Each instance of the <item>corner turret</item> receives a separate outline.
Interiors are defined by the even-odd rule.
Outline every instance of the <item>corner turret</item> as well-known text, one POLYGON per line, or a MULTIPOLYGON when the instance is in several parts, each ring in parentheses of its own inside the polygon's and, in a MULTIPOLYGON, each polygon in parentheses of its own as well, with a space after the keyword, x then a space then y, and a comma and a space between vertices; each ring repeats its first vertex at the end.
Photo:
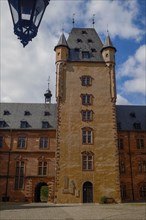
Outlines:
POLYGON ((62 34, 57 45, 56 45, 54 49, 56 52, 56 62, 61 61, 66 61, 68 58, 69 49, 66 39, 64 35, 64 33, 62 33, 62 34))
POLYGON ((108 36, 107 36, 104 44, 101 50, 101 53, 105 62, 109 65, 110 64, 115 64, 115 55, 116 49, 113 45, 109 35, 108 33, 108 36))

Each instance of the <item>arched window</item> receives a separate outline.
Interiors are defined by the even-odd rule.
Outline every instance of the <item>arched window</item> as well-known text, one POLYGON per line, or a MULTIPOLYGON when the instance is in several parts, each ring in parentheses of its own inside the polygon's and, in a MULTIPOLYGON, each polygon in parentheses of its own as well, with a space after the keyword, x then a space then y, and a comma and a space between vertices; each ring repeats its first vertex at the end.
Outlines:
POLYGON ((82 127, 82 144, 93 144, 93 129, 88 127, 84 127, 83 129, 82 127))
POLYGON ((82 170, 85 171, 89 171, 93 170, 93 161, 94 157, 93 159, 93 153, 91 152, 83 152, 82 155, 82 170))

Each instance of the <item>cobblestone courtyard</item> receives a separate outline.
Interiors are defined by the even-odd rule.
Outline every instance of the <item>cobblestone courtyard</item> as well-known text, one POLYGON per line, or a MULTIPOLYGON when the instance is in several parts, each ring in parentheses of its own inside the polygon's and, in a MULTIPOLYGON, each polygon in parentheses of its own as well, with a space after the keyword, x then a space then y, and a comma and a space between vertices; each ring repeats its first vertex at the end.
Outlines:
POLYGON ((62 204, 58 205, 45 203, 34 203, 26 204, 6 203, 1 203, 1 205, 0 220, 146 220, 146 203, 136 204, 113 204, 109 205, 89 204, 62 204))

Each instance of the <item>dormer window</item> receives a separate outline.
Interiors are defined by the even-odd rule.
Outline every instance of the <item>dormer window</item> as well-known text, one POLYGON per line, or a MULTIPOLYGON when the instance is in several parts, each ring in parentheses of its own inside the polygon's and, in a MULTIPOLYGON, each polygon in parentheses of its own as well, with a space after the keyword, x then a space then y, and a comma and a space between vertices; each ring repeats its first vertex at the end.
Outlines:
POLYGON ((26 116, 28 116, 32 114, 28 111, 25 111, 24 114, 26 116))
POLYGON ((83 51, 82 54, 82 58, 85 59, 91 58, 90 57, 89 51, 83 51))
POLYGON ((96 52, 98 51, 94 48, 91 48, 91 52, 96 52))
POLYGON ((30 127, 29 123, 26 121, 21 121, 20 124, 21 129, 22 128, 26 128, 30 127))
POLYGON ((49 128, 50 127, 49 122, 45 121, 42 121, 42 128, 49 128))
POLYGON ((135 112, 131 112, 130 114, 131 118, 136 118, 136 116, 135 112))
POLYGON ((82 41, 79 37, 77 40, 77 43, 81 43, 82 41))
POLYGON ((77 53, 81 50, 79 48, 75 48, 75 52, 77 52, 77 53))
POLYGON ((141 129, 141 123, 134 123, 133 126, 135 129, 141 129))
POLYGON ((84 30, 82 30, 82 34, 86 34, 88 33, 84 30))
POLYGON ((4 110, 3 116, 4 115, 10 115, 10 112, 8 110, 4 110))
POLYGON ((44 116, 49 116, 51 114, 47 111, 45 111, 44 114, 44 116))
POLYGON ((93 43, 92 39, 88 39, 88 43, 93 43))
POLYGON ((6 121, 2 120, 1 122, 0 120, 0 128, 8 127, 8 123, 7 125, 6 121))

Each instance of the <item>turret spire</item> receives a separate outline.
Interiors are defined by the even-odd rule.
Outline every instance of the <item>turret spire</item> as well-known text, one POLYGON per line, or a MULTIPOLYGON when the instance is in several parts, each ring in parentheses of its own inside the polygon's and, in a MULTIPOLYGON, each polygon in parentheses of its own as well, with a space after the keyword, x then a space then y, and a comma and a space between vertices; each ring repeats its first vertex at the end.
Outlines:
POLYGON ((109 31, 107 31, 107 36, 104 44, 101 50, 101 53, 104 49, 108 48, 112 48, 115 49, 115 53, 116 51, 116 49, 113 45, 109 35, 109 31))
POLYGON ((55 51, 57 47, 67 47, 68 49, 68 45, 64 34, 63 32, 62 35, 61 35, 57 45, 56 45, 54 49, 55 51))

